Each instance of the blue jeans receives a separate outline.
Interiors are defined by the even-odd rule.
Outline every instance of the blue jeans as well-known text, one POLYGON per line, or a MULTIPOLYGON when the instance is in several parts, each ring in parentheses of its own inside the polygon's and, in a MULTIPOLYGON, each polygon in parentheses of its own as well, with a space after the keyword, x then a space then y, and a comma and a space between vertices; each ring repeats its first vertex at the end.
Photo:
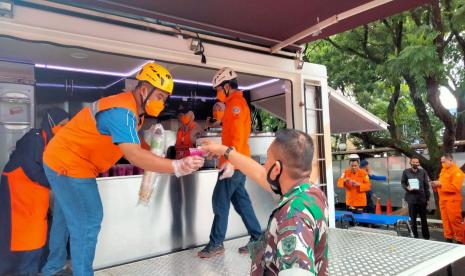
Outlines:
POLYGON ((69 229, 70 237, 71 254, 74 276, 81 276, 93 275, 93 270, 92 266, 95 254, 97 239, 103 217, 103 209, 95 178, 75 178, 59 175, 44 164, 44 169, 55 197, 55 203, 54 215, 49 243, 50 253, 43 271, 44 275, 49 275, 62 269, 66 260, 66 229, 69 229))
POLYGON ((230 205, 230 201, 232 203, 236 211, 241 217, 251 238, 255 240, 258 239, 261 234, 261 227, 256 217, 248 194, 245 188, 246 177, 240 171, 236 170, 231 178, 227 178, 222 180, 218 180, 214 189, 212 200, 214 219, 210 235, 210 245, 221 245, 224 241, 227 229, 230 205))
POLYGON ((67 258, 67 244, 69 236, 69 233, 63 213, 62 209, 59 205, 57 200, 55 196, 54 202, 53 215, 52 224, 50 229, 49 238, 48 244, 49 252, 46 263, 42 269, 42 274, 46 276, 49 275, 53 275, 60 271, 64 266, 66 262, 67 258))

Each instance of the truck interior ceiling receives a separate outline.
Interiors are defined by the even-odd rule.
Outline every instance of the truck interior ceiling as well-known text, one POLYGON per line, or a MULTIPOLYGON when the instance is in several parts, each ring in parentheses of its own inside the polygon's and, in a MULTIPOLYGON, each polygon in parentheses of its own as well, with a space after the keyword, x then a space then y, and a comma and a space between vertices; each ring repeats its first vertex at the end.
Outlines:
MULTIPOLYGON (((18 66, 32 69, 28 78, 35 84, 35 125, 40 126, 40 115, 43 110, 51 106, 62 107, 73 115, 77 113, 81 108, 103 97, 118 93, 124 90, 131 90, 137 81, 133 78, 142 66, 152 60, 143 58, 119 55, 91 50, 41 42, 33 42, 7 37, 0 37, 0 48, 3 49, 0 55, 1 64, 0 70, 7 71, 13 66, 18 66)), ((243 90, 251 108, 253 121, 253 131, 275 131, 288 125, 293 126, 292 117, 286 114, 286 109, 290 109, 290 98, 291 88, 290 81, 269 77, 238 73, 239 88, 243 90)), ((157 61, 169 69, 175 81, 174 93, 168 101, 165 109, 158 118, 159 121, 168 121, 176 119, 177 111, 183 109, 189 109, 193 111, 197 121, 203 121, 212 116, 212 107, 216 100, 216 94, 211 85, 211 79, 217 69, 157 61)), ((149 119, 146 125, 150 125, 154 122, 149 119)))

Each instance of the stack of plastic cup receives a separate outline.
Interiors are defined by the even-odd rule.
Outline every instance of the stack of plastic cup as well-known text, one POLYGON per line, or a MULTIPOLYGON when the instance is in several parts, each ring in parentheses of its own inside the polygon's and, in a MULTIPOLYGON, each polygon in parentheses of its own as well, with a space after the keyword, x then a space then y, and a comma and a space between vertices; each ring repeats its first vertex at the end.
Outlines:
POLYGON ((110 172, 108 169, 108 171, 100 173, 100 177, 109 177, 110 176, 110 172))
POLYGON ((134 174, 137 175, 143 175, 144 173, 144 169, 138 167, 134 167, 134 174))
POLYGON ((133 175, 134 173, 134 166, 131 164, 127 164, 125 165, 126 169, 126 173, 127 177, 129 175, 133 175))

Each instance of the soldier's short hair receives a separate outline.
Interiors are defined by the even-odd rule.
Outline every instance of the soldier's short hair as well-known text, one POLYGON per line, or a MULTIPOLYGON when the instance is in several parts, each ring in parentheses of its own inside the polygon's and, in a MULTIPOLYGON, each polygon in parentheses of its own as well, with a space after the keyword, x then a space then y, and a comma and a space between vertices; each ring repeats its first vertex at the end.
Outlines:
POLYGON ((312 138, 307 134, 301 131, 292 129, 281 129, 276 134, 275 140, 272 145, 274 154, 277 160, 280 160, 291 178, 297 179, 310 176, 312 168, 312 164, 314 152, 314 147, 312 138))

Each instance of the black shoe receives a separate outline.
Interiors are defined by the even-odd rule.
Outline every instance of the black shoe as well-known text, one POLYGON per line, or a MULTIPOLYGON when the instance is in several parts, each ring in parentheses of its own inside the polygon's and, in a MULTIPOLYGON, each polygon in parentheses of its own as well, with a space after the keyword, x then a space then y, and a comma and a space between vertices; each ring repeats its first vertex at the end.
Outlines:
POLYGON ((249 248, 251 244, 257 241, 258 240, 252 239, 250 239, 248 243, 244 246, 239 248, 238 251, 241 254, 249 254, 249 248))
POLYGON ((244 246, 239 248, 238 251, 240 254, 249 254, 249 252, 248 245, 246 245, 244 246))
POLYGON ((453 239, 445 239, 445 241, 449 243, 453 243, 453 239))
POLYGON ((214 257, 214 256, 223 254, 225 251, 223 244, 219 245, 214 245, 208 244, 207 246, 197 253, 198 257, 203 258, 209 258, 214 257))

